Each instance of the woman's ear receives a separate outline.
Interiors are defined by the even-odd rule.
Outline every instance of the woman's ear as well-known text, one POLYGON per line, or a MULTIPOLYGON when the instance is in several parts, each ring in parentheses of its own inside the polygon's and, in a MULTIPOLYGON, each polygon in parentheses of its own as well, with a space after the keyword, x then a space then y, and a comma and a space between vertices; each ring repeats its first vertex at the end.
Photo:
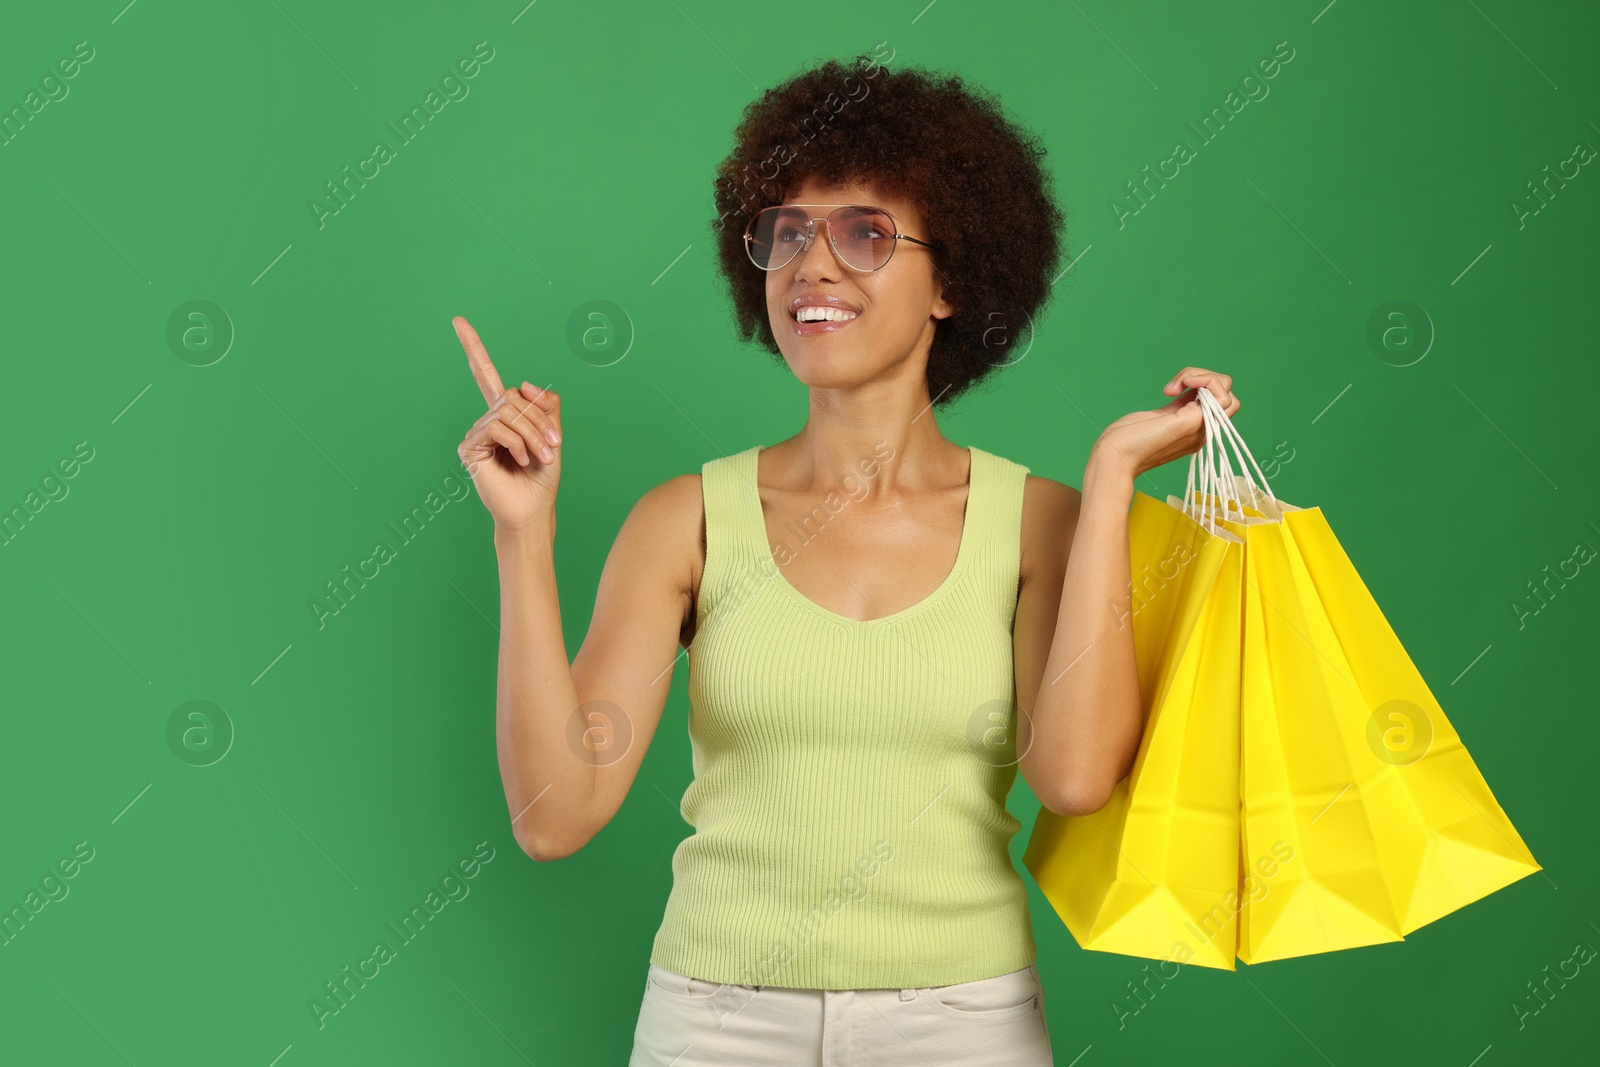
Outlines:
POLYGON ((932 316, 938 319, 945 319, 951 317, 955 312, 955 307, 945 298, 946 282, 944 274, 935 265, 934 272, 935 276, 933 281, 935 296, 931 309, 932 316))

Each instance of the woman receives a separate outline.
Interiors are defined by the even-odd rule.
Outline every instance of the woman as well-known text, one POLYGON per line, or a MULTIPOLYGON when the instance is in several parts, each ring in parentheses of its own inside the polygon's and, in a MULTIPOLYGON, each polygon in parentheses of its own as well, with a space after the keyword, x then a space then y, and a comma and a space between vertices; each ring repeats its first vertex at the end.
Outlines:
POLYGON ((582 848, 621 807, 660 719, 680 643, 689 653, 694 777, 680 808, 695 830, 675 851, 673 888, 651 952, 632 1064, 1050 1064, 1051 1054, 1024 886, 1006 847, 1020 824, 1004 808, 1017 769, 1052 812, 1093 813, 1130 769, 1144 725, 1130 628, 1127 514, 1137 474, 1197 450, 1205 438, 1196 389, 1211 388, 1230 416, 1239 408, 1228 375, 1188 367, 1164 387, 1169 403, 1116 420, 1091 447, 1081 492, 979 448, 953 445, 929 415, 1011 360, 1010 337, 1042 307, 1060 263, 1059 225, 1037 144, 959 79, 881 67, 865 56, 804 71, 749 106, 717 178, 718 254, 741 331, 779 358, 809 390, 808 422, 793 438, 714 459, 643 494, 607 557, 588 634, 570 667, 565 656, 552 550, 561 439, 560 396, 527 384, 506 389, 473 329, 461 318, 455 324, 488 406, 458 450, 493 518, 503 597, 497 718, 500 766, 516 839, 534 859, 553 860, 582 848), (596 724, 623 737, 601 754, 570 740, 596 724), (791 143, 815 116, 828 116, 809 144, 791 143))

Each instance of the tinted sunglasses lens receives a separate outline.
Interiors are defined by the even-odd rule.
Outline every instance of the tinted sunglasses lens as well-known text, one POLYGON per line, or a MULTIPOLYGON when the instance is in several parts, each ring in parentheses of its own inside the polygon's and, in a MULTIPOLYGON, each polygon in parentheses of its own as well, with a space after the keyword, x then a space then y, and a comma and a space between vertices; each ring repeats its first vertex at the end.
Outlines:
POLYGON ((863 271, 872 271, 884 266, 892 254, 896 242, 893 235, 896 231, 892 218, 884 213, 861 208, 848 207, 836 209, 829 217, 830 231, 841 256, 850 266, 863 271))
MULTIPOLYGON (((893 251, 895 230, 892 218, 885 213, 856 207, 835 208, 827 217, 829 232, 841 257, 849 266, 862 271, 876 270, 886 264, 893 251)), ((784 266, 792 260, 805 241, 807 223, 811 217, 806 209, 777 206, 763 209, 751 220, 746 244, 752 259, 760 268, 771 270, 784 266)))
POLYGON ((809 214, 800 208, 768 207, 758 212, 751 221, 748 231, 747 248, 753 261, 761 268, 771 270, 782 266, 791 260, 805 240, 809 214))

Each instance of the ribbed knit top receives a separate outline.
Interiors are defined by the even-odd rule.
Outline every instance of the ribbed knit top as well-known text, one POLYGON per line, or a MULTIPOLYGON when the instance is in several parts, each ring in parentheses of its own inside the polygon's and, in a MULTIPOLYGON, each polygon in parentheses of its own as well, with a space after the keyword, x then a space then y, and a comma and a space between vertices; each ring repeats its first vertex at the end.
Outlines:
MULTIPOLYGON (((679 844, 672 859, 674 881, 649 959, 659 966, 704 980, 749 985, 842 989, 937 986, 997 976, 1033 964, 1036 955, 1025 887, 1007 849, 1020 824, 1004 807, 1016 770, 1012 629, 1018 595, 1023 487, 1028 468, 972 446, 968 498, 956 562, 940 586, 923 601, 878 619, 856 620, 821 607, 788 583, 769 546, 756 476, 759 446, 703 464, 706 554, 689 657, 690 733, 694 777, 679 806, 694 832, 679 844)), ((848 522, 849 501, 832 494, 806 537, 826 537, 828 522, 848 522)), ((803 545, 784 538, 788 551, 804 552, 803 545)))

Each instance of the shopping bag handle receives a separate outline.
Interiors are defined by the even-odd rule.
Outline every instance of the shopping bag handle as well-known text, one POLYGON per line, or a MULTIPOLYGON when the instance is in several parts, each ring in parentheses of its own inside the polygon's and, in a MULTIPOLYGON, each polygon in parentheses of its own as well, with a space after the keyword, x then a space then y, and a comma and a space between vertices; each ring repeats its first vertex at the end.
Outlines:
MULTIPOLYGON (((1236 485, 1231 482, 1224 483, 1218 475, 1216 454, 1222 434, 1215 422, 1211 408, 1200 400, 1203 423, 1206 432, 1203 447, 1191 456, 1189 475, 1186 483, 1184 511, 1214 536, 1219 532, 1216 526, 1217 510, 1214 501, 1222 505, 1222 518, 1238 521, 1246 519, 1241 508, 1237 511, 1230 505, 1236 498, 1236 485), (1196 467, 1198 463, 1200 474, 1198 499, 1194 495, 1196 467)), ((1221 461, 1226 464, 1225 452, 1221 461)))
POLYGON ((1213 534, 1217 533, 1218 503, 1222 506, 1221 518, 1231 518, 1238 523, 1246 519, 1242 501, 1236 511, 1233 506, 1239 486, 1232 479, 1232 468, 1226 481, 1222 480, 1219 465, 1227 468, 1227 451, 1222 449, 1222 430, 1218 427, 1210 406, 1198 401, 1205 426, 1205 444, 1196 456, 1190 456, 1189 468, 1194 471, 1195 461, 1200 462, 1200 501, 1198 505, 1198 522, 1213 534))
MULTIPOLYGON (((1221 439, 1230 443, 1238 460, 1242 478, 1251 491, 1251 503, 1256 506, 1262 493, 1272 502, 1274 509, 1281 513, 1280 503, 1271 490, 1264 473, 1254 459, 1236 426, 1224 411, 1220 403, 1209 389, 1202 389, 1201 403, 1204 409, 1209 410, 1212 424, 1221 439), (1260 484, 1255 483, 1245 462, 1246 457, 1260 476, 1260 484)), ((1237 487, 1237 482, 1233 478, 1232 469, 1227 460, 1226 451, 1219 447, 1222 465, 1228 476, 1230 487, 1237 487)))
POLYGON ((1197 392, 1206 430, 1205 444, 1191 458, 1184 510, 1210 532, 1217 533, 1216 520, 1220 502, 1222 518, 1237 521, 1245 520, 1238 488, 1224 443, 1231 445, 1238 460, 1243 482, 1250 488, 1252 495, 1250 502, 1254 506, 1262 493, 1272 502, 1274 511, 1282 512, 1278 500, 1271 490, 1265 475, 1237 429, 1209 388, 1202 387, 1197 392), (1200 501, 1196 505, 1193 496, 1196 464, 1200 466, 1200 501), (1259 486, 1245 463, 1246 457, 1260 476, 1259 486), (1235 501, 1241 505, 1237 511, 1231 506, 1235 501))

